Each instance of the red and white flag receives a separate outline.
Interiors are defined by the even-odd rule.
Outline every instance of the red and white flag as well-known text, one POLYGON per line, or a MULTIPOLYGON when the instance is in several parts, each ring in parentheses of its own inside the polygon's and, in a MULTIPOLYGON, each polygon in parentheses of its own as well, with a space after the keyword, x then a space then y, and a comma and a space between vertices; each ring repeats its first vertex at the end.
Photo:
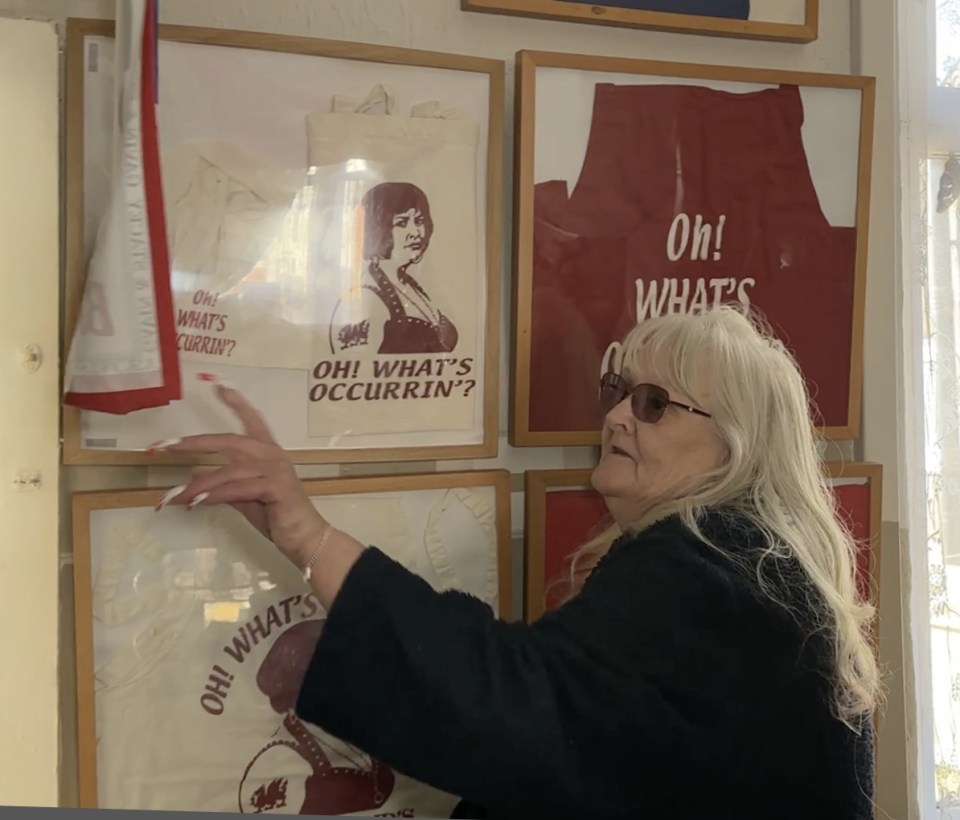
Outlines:
POLYGON ((88 410, 119 414, 166 405, 181 398, 181 379, 177 348, 157 130, 157 0, 116 0, 114 119, 110 200, 98 230, 85 280, 80 311, 65 368, 64 403, 88 410))

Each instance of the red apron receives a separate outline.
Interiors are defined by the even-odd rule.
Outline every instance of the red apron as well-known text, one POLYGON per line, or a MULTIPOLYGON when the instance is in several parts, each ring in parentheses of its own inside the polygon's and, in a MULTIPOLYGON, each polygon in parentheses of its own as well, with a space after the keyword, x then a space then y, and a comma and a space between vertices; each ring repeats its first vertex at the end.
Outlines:
POLYGON ((597 430, 602 420, 595 400, 602 358, 609 344, 622 338, 637 321, 639 293, 641 316, 699 308, 745 298, 761 312, 798 359, 819 411, 818 423, 837 427, 847 423, 856 255, 856 229, 831 226, 823 215, 809 170, 801 132, 804 114, 799 90, 792 85, 739 95, 693 86, 597 84, 588 145, 579 179, 569 197, 565 181, 549 181, 535 185, 529 430, 536 432, 597 430), (710 226, 709 237, 697 227, 710 226))

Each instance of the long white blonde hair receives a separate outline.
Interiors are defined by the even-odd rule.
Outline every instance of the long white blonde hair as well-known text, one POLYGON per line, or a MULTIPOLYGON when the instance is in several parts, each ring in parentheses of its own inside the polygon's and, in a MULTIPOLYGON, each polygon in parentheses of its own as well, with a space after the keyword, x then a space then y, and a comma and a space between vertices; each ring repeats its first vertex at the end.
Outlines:
MULTIPOLYGON (((675 513, 697 535, 710 544, 697 523, 704 510, 721 506, 744 515, 758 527, 770 543, 766 557, 794 556, 823 598, 815 627, 831 635, 835 654, 834 715, 856 730, 856 719, 877 707, 881 695, 880 678, 871 635, 875 607, 859 596, 855 573, 857 544, 841 520, 820 453, 808 391, 794 358, 757 316, 738 306, 721 306, 696 314, 670 314, 646 320, 635 327, 622 342, 621 374, 628 380, 641 363, 658 378, 697 400, 709 378, 713 419, 728 452, 720 469, 700 477, 683 497, 666 498, 645 510, 641 518, 623 525, 614 524, 573 553, 569 571, 569 595, 575 595, 590 572, 621 532, 642 530, 654 522, 675 513)), ((776 598, 757 569, 758 581, 765 594, 776 598)))

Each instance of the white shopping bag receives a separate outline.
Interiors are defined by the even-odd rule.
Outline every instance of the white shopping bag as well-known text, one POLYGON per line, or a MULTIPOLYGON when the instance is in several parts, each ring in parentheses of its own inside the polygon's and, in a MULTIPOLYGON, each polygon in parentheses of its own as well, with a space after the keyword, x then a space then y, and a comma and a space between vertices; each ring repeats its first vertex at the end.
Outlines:
POLYGON ((310 173, 312 197, 310 267, 316 307, 308 417, 311 436, 394 434, 415 431, 472 430, 476 425, 486 292, 482 253, 483 213, 478 201, 477 177, 479 125, 433 101, 412 107, 409 115, 399 114, 393 94, 380 85, 362 103, 335 96, 332 110, 307 116, 310 173))
POLYGON ((164 153, 163 172, 166 195, 179 349, 182 360, 217 365, 308 369, 310 356, 309 323, 301 319, 305 299, 304 268, 299 250, 308 243, 307 227, 300 214, 304 207, 304 172, 279 169, 235 144, 220 141, 185 143, 164 153))

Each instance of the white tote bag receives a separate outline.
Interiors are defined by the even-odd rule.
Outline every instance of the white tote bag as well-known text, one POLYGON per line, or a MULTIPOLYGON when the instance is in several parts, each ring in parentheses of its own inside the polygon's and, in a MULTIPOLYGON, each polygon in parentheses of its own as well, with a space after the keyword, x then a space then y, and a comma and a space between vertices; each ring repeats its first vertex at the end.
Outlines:
POLYGON ((175 291, 178 343, 182 360, 204 364, 309 369, 309 325, 298 321, 299 304, 303 299, 303 273, 297 249, 307 244, 305 221, 298 218, 304 179, 303 172, 279 169, 235 144, 226 142, 201 142, 181 144, 164 153, 163 166, 175 291))
MULTIPOLYGON (((449 817, 459 797, 421 784, 317 727, 297 721, 290 712, 299 685, 295 669, 309 659, 324 612, 292 566, 239 518, 227 509, 175 510, 161 521, 143 508, 102 512, 91 521, 95 684, 99 807, 104 809, 423 817, 449 817), (270 583, 250 585, 255 577, 270 583)), ((323 497, 315 501, 320 513, 340 529, 378 547, 437 589, 460 589, 498 609, 496 499, 490 487, 323 497)))
POLYGON ((371 436, 419 431, 474 430, 480 409, 485 293, 483 249, 483 210, 477 199, 479 124, 433 101, 417 105, 406 115, 398 113, 394 96, 380 85, 362 102, 335 96, 331 111, 309 114, 307 124, 312 199, 310 268, 316 307, 308 418, 311 436, 371 436))

